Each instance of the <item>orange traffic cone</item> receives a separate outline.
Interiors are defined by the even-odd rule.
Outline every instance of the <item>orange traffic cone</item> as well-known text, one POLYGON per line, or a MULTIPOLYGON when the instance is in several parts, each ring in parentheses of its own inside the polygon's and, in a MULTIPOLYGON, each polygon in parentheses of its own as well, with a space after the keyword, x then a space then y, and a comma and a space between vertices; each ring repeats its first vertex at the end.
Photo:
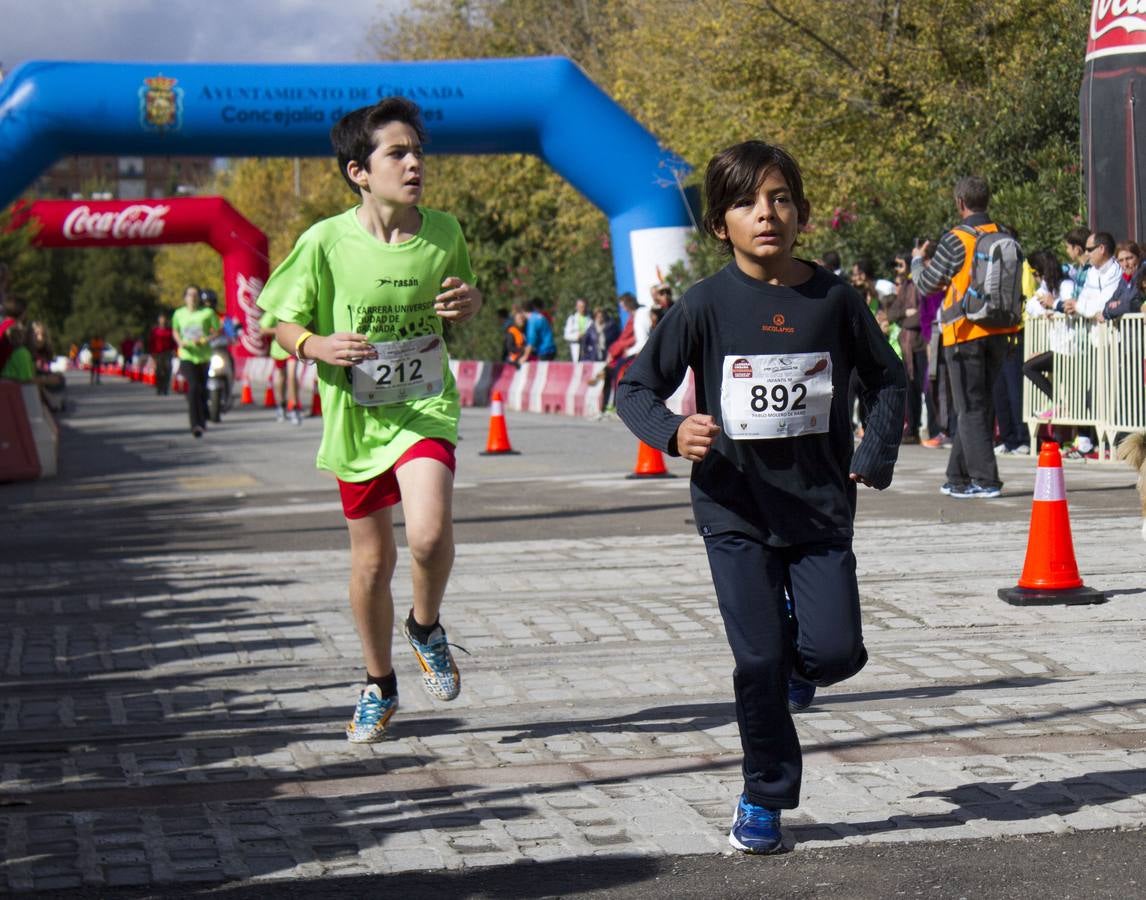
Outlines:
POLYGON ((494 392, 491 401, 491 410, 490 423, 486 450, 479 453, 479 455, 518 455, 519 451, 513 450, 509 440, 504 412, 503 398, 501 392, 494 392))
POLYGON ((272 409, 276 407, 276 402, 274 389, 272 380, 269 380, 267 386, 264 397, 264 408, 272 409))
POLYGON ((1105 602, 1107 598, 1103 592, 1086 587, 1081 579, 1074 554, 1059 444, 1047 441, 1042 446, 1039 456, 1027 549, 1023 570, 1016 587, 998 590, 998 597, 1013 605, 1093 604, 1105 602))
POLYGON ((250 383, 248 379, 244 379, 243 386, 241 394, 240 405, 253 405, 253 394, 250 383))
POLYGON ((670 478, 677 477, 668 471, 661 452, 643 442, 638 442, 638 456, 634 471, 625 477, 629 479, 660 478, 670 478))
POLYGON ((312 394, 311 417, 318 417, 322 415, 320 395, 316 386, 312 394))

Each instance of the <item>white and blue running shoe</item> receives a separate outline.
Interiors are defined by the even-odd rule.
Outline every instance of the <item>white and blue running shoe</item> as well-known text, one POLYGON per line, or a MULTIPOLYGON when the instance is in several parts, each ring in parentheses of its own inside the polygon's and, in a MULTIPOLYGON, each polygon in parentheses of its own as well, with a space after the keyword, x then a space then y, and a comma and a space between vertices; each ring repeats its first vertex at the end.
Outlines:
POLYGON ((775 810, 750 803, 742 794, 738 802, 729 836, 729 843, 733 848, 749 854, 771 854, 782 850, 782 839, 780 823, 781 814, 779 810, 775 810))
POLYGON ((414 651, 422 670, 423 686, 431 696, 444 701, 451 701, 459 695, 461 686, 460 673, 454 661, 446 635, 440 624, 435 627, 424 644, 411 635, 407 622, 403 629, 406 637, 414 651))
POLYGON ((398 695, 383 698, 377 685, 368 684, 361 692, 352 718, 346 727, 347 739, 353 743, 374 743, 385 739, 387 725, 398 707, 398 695))

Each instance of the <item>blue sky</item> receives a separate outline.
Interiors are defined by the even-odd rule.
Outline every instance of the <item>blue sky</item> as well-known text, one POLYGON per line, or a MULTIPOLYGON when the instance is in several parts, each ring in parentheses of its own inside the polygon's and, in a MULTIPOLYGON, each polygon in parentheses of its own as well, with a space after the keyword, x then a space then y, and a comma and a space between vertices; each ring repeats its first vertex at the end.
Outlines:
POLYGON ((355 62, 373 59, 367 35, 372 26, 389 21, 394 11, 408 5, 400 0, 158 0, 0 0, 0 63, 7 72, 28 59, 207 62, 236 61, 261 62, 355 62))

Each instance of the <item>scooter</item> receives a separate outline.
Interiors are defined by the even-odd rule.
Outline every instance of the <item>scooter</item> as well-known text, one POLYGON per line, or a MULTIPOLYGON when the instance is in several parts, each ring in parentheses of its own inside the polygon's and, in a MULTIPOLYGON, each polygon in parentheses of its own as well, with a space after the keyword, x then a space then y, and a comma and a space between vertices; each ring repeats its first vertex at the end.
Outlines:
MULTIPOLYGON (((208 364, 206 390, 207 414, 210 421, 216 423, 220 422, 222 413, 232 408, 234 379, 234 363, 228 349, 233 339, 225 327, 210 340, 211 355, 208 364)), ((212 290, 203 288, 200 292, 200 299, 203 306, 215 310, 218 304, 217 294, 212 290)))
POLYGON ((230 340, 221 333, 210 344, 212 352, 208 365, 208 374, 206 386, 207 392, 208 416, 210 421, 216 423, 220 422, 222 413, 231 410, 233 403, 234 365, 229 349, 230 340))

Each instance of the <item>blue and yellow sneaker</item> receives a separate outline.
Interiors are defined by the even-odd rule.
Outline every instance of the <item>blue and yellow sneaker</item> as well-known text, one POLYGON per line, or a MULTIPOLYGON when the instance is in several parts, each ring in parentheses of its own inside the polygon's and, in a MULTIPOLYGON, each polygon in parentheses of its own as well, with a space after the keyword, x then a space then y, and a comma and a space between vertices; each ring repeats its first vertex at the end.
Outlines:
POLYGON ((729 835, 729 843, 733 848, 749 854, 771 854, 782 850, 782 838, 780 824, 781 814, 779 810, 774 810, 751 803, 741 794, 729 835))
POLYGON ((446 635, 440 624, 432 630, 426 643, 422 643, 412 636, 407 621, 403 628, 406 637, 414 651, 422 670, 423 684, 426 690, 431 696, 444 701, 454 700, 460 693, 461 683, 460 673, 454 661, 446 635))
POLYGON ((789 711, 793 713, 804 711, 812 705, 817 686, 793 674, 788 681, 788 703, 789 711))
POLYGON ((372 743, 384 740, 386 736, 386 727, 398 707, 398 695, 383 698, 377 685, 368 684, 361 692, 353 717, 346 727, 347 739, 353 743, 372 743))

